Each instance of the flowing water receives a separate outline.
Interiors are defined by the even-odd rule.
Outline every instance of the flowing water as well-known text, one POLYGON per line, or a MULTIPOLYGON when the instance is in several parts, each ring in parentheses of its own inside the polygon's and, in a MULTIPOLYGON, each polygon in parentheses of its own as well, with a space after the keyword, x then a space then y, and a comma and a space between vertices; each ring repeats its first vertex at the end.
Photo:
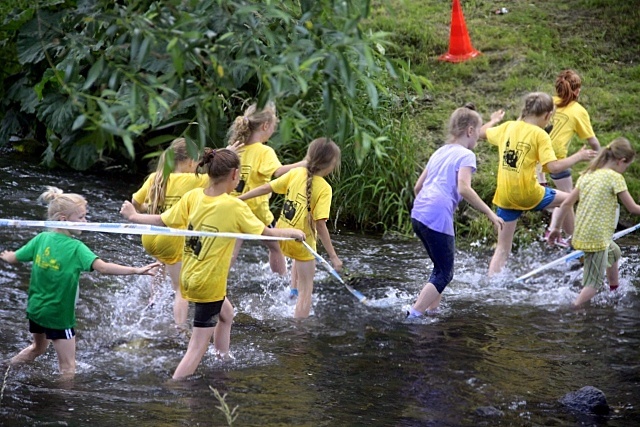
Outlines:
MULTIPOLYGON (((351 284, 370 299, 369 307, 362 304, 322 269, 317 271, 312 316, 305 321, 293 321, 293 306, 287 302, 287 281, 271 274, 263 245, 246 242, 229 279, 229 296, 237 311, 231 339, 232 360, 220 361, 212 351, 206 354, 194 377, 187 381, 169 380, 186 349, 186 342, 173 331, 170 284, 166 283, 152 308, 146 308, 150 295, 149 277, 120 277, 86 273, 82 276, 80 300, 77 307, 77 374, 71 382, 57 376, 57 360, 52 348, 33 364, 1 369, 0 424, 10 426, 34 425, 103 426, 223 426, 228 424, 210 387, 226 394, 225 402, 238 413, 235 426, 503 426, 578 425, 633 426, 640 421, 640 298, 636 290, 640 258, 633 237, 622 239, 621 289, 597 295, 592 304, 576 311, 568 306, 580 290, 580 266, 566 266, 517 285, 512 278, 563 254, 538 244, 516 254, 503 278, 489 281, 484 277, 491 250, 481 243, 457 254, 456 277, 444 294, 442 307, 436 315, 408 322, 403 314, 420 290, 431 265, 418 241, 385 240, 379 237, 340 232, 333 235, 337 251, 352 274, 351 284), (604 391, 612 411, 606 416, 573 413, 558 403, 559 398, 588 384, 604 391), (493 407, 493 416, 481 411, 493 407)), ((50 171, 7 158, 0 160, 0 218, 44 219, 46 209, 35 201, 48 184, 85 195, 89 202, 89 222, 123 222, 117 210, 142 181, 115 170, 102 176, 50 171)), ((0 359, 9 358, 31 342, 25 312, 30 266, 0 264, 0 359)), ((150 261, 139 244, 139 236, 84 232, 81 239, 106 261, 140 265, 150 261)), ((0 250, 16 249, 41 230, 24 228, 0 229, 0 250)))

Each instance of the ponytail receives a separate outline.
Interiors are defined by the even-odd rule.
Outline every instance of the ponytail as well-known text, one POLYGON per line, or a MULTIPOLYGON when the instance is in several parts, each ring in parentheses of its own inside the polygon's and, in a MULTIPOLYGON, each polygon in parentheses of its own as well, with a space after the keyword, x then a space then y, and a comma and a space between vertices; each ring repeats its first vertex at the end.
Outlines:
POLYGON ((569 69, 561 72, 558 76, 555 82, 555 88, 557 96, 561 99, 557 106, 559 108, 567 106, 578 98, 577 91, 581 86, 581 77, 574 71, 569 69))
POLYGON ((178 138, 173 140, 170 146, 160 155, 156 169, 154 180, 150 187, 148 197, 148 213, 157 215, 164 204, 168 182, 170 177, 167 173, 165 177, 165 169, 169 168, 174 171, 175 164, 186 160, 189 158, 187 150, 186 141, 184 138, 178 138))
POLYGON ((602 168, 608 162, 612 160, 618 161, 619 160, 623 160, 627 163, 631 162, 634 158, 636 154, 629 141, 623 137, 618 137, 612 141, 609 145, 600 150, 598 155, 583 172, 583 174, 590 173, 602 168))

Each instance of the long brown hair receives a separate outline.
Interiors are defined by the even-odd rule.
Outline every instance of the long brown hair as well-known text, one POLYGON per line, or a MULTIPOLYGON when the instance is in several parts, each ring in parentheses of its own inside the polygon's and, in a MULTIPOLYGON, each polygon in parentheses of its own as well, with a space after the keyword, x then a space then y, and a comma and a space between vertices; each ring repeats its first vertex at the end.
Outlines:
POLYGON ((168 162, 171 160, 174 166, 171 170, 175 170, 175 165, 190 158, 187 149, 187 141, 183 138, 175 138, 168 148, 160 155, 156 169, 154 180, 150 187, 148 195, 148 213, 153 214, 157 214, 164 203, 167 188, 170 176, 165 176, 164 172, 168 162), (167 156, 173 156, 169 160, 167 156))
POLYGON ((561 72, 556 79, 555 84, 556 95, 560 98, 560 102, 556 105, 559 107, 564 107, 574 101, 578 98, 577 90, 581 88, 581 77, 574 71, 569 69, 561 72))
POLYGON ((322 170, 327 168, 335 161, 336 168, 339 168, 341 153, 340 149, 335 142, 327 138, 317 138, 311 142, 308 148, 306 156, 307 164, 306 197, 308 222, 311 230, 315 233, 315 222, 311 210, 312 186, 313 176, 322 170))
POLYGON ((611 142, 608 146, 601 149, 598 155, 583 172, 583 174, 590 173, 602 168, 609 160, 622 160, 626 163, 632 162, 636 154, 636 153, 628 140, 623 137, 618 137, 611 142))

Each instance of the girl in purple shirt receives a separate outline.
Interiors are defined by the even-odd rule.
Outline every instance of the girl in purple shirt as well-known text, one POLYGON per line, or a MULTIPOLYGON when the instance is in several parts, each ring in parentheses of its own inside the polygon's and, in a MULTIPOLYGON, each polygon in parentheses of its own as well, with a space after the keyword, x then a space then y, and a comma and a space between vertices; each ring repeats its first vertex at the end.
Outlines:
POLYGON ((422 242, 433 264, 433 269, 429 280, 420 293, 417 300, 407 314, 409 318, 422 316, 426 310, 435 310, 438 306, 444 289, 453 278, 453 269, 455 246, 453 214, 460 201, 464 199, 473 207, 487 215, 496 228, 502 227, 503 221, 488 207, 471 187, 471 178, 476 169, 476 157, 472 150, 476 146, 481 128, 491 127, 502 119, 505 113, 501 110, 492 113, 490 121, 483 126, 481 117, 472 105, 455 109, 449 120, 448 138, 446 144, 434 152, 414 187, 416 197, 411 214, 413 229, 422 242))

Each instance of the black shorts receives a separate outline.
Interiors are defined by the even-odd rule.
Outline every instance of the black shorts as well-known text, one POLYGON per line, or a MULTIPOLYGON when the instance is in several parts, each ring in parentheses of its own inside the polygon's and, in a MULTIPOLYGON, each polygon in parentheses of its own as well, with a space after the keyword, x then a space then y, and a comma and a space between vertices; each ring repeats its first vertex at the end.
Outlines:
POLYGON ((75 332, 74 328, 60 330, 58 329, 52 329, 44 327, 36 323, 29 319, 29 332, 36 334, 45 334, 46 338, 51 340, 64 339, 71 339, 75 336, 75 332))
POLYGON ((195 303, 195 312, 194 316, 193 327, 206 328, 215 327, 217 322, 217 318, 220 312, 225 299, 213 302, 205 303, 195 303))

